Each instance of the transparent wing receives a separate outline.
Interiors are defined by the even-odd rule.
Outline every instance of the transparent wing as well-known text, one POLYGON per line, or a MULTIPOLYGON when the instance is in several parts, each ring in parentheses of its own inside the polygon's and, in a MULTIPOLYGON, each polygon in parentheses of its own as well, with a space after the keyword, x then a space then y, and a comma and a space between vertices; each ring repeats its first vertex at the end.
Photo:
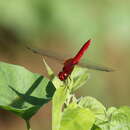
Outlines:
POLYGON ((97 65, 86 63, 88 64, 83 63, 79 63, 79 65, 83 67, 87 67, 89 69, 98 70, 99 71, 112 72, 115 70, 113 69, 112 68, 101 65, 97 65))
POLYGON ((54 52, 49 53, 49 51, 39 49, 27 46, 26 47, 26 48, 34 53, 44 56, 46 56, 46 57, 54 59, 58 61, 63 62, 65 58, 58 55, 59 54, 52 53, 54 52))
MULTIPOLYGON (((55 60, 59 61, 59 63, 63 64, 66 58, 64 57, 62 57, 57 54, 51 52, 49 53, 48 51, 35 48, 27 46, 25 47, 34 53, 44 56, 48 57, 49 58, 55 59, 55 60)), ((110 72, 114 71, 112 68, 106 67, 102 65, 96 65, 88 63, 80 63, 77 65, 83 66, 81 67, 86 67, 86 68, 100 71, 110 72)))

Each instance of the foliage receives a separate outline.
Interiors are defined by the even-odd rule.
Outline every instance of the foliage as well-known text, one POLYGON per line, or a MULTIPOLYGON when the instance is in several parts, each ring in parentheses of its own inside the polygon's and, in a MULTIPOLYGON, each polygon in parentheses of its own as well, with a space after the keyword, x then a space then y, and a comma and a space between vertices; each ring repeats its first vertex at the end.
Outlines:
POLYGON ((67 129, 76 130, 130 130, 130 107, 124 106, 119 108, 111 107, 107 109, 105 106, 96 99, 88 96, 77 99, 74 94, 75 90, 76 90, 80 87, 85 84, 89 76, 87 69, 76 66, 69 79, 63 82, 58 79, 54 74, 50 67, 44 62, 48 73, 51 80, 48 79, 38 74, 35 74, 22 67, 1 62, 0 63, 0 108, 10 111, 24 119, 26 121, 28 130, 31 130, 30 126, 29 121, 34 114, 45 104, 49 102, 52 98, 52 130, 69 130, 67 129))
POLYGON ((50 101, 55 91, 55 88, 51 81, 50 81, 46 78, 38 74, 33 74, 35 73, 30 72, 23 67, 21 67, 17 65, 5 64, 7 63, 0 62, 0 104, 0 108, 10 111, 14 113, 19 116, 25 120, 29 120, 41 107, 42 106, 50 101))
MULTIPOLYGON (((52 114, 53 122, 52 126, 53 130, 69 130, 67 129, 76 130, 129 130, 130 128, 130 107, 126 107, 128 106, 118 108, 112 107, 108 108, 108 109, 101 103, 96 99, 88 96, 77 99, 73 93, 74 91, 75 90, 85 84, 89 76, 87 69, 76 66, 74 70, 71 75, 71 80, 69 83, 69 78, 63 85, 61 82, 58 78, 53 78, 52 80, 54 84, 54 85, 58 85, 55 93, 53 97, 53 109, 52 114)), ((49 74, 51 69, 46 65, 49 74)), ((50 77, 53 73, 51 70, 51 74, 50 77)))

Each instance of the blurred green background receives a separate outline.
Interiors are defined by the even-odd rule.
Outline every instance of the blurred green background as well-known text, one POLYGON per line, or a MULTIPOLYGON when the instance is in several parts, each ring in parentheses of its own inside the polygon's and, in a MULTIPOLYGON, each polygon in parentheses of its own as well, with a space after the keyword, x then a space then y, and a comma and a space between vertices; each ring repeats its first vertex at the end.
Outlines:
MULTIPOLYGON (((31 46, 45 50, 49 53, 54 52, 58 54, 67 58, 74 56, 79 49, 88 39, 92 38, 92 43, 88 51, 82 60, 85 62, 90 61, 95 64, 99 64, 114 68, 117 71, 109 73, 94 71, 90 70, 90 77, 86 85, 77 91, 77 96, 86 95, 92 96, 103 102, 105 106, 111 106, 130 105, 129 99, 130 91, 130 68, 129 70, 130 63, 129 59, 130 55, 130 14, 130 1, 126 0, 83 0, 68 0, 64 1, 58 0, 11 0, 13 1, 5 0, 1 0, 0 3, 0 61, 8 62, 9 63, 22 65, 34 72, 43 74, 47 76, 45 69, 42 62, 41 57, 30 52, 23 47, 26 45, 31 46)), ((51 103, 42 108, 36 116, 34 116, 31 123, 34 130, 41 130, 39 129, 51 130, 51 103)), ((0 115, 0 130, 21 130, 26 129, 22 121, 10 113, 1 110, 0 115)), ((48 64, 52 67, 56 74, 61 70, 62 66, 55 61, 50 59, 46 59, 48 64)))

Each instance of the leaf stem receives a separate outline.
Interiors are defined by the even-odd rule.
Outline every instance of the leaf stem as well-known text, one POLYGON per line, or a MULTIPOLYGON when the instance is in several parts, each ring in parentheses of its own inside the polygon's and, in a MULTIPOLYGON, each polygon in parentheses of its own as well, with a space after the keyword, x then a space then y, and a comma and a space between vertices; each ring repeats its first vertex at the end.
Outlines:
POLYGON ((27 130, 32 130, 30 126, 30 120, 25 120, 27 128, 27 130))

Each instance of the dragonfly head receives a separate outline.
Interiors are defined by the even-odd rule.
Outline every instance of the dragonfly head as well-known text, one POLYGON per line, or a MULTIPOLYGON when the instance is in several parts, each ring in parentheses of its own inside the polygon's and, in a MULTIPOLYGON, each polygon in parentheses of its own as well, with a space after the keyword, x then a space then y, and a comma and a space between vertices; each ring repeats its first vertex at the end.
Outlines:
POLYGON ((63 81, 67 79, 68 75, 66 72, 59 72, 58 76, 61 81, 63 81))

